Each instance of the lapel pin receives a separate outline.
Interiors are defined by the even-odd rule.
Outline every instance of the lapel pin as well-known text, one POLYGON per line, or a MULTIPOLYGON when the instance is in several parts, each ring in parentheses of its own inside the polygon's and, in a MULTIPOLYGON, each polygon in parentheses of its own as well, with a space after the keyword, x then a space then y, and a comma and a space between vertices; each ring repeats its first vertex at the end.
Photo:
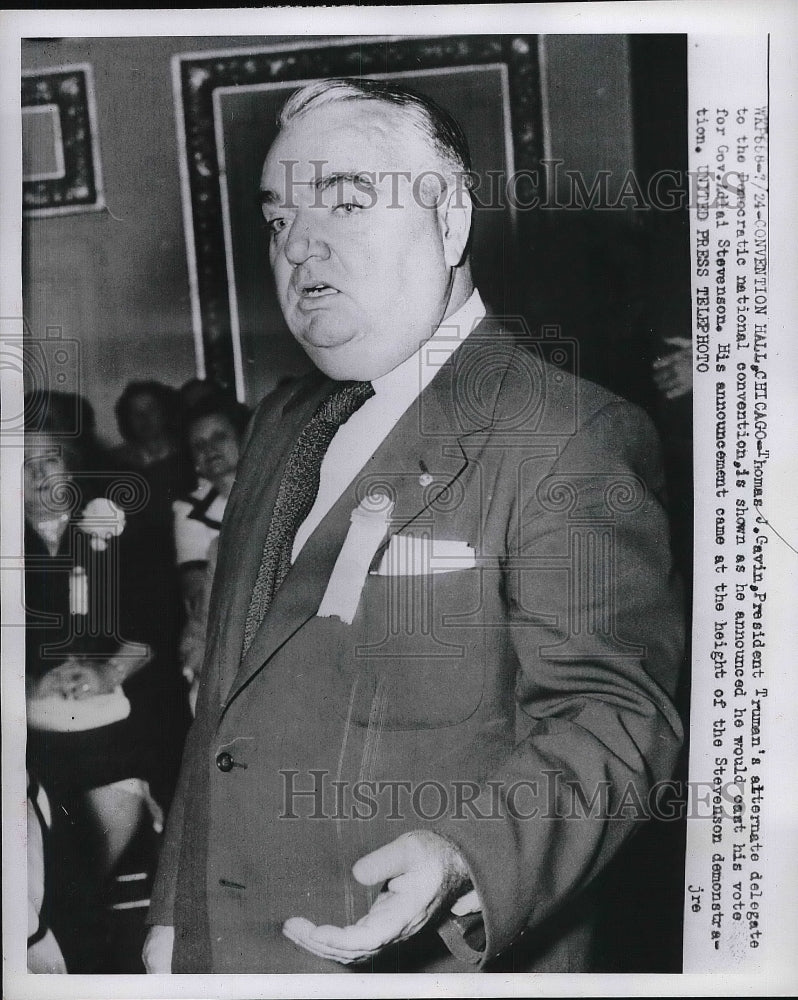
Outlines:
POLYGON ((432 484, 433 478, 423 460, 419 460, 419 465, 422 473, 419 478, 419 485, 425 488, 432 484))

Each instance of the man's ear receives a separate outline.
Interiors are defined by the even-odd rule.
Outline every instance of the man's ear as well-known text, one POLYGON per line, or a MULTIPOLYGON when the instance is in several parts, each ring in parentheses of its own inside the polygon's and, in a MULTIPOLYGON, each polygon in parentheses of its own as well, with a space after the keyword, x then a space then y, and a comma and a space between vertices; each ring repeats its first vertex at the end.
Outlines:
POLYGON ((458 267, 462 261, 468 245, 472 221, 472 201, 463 177, 459 175, 450 182, 445 195, 437 208, 446 262, 449 267, 458 267))

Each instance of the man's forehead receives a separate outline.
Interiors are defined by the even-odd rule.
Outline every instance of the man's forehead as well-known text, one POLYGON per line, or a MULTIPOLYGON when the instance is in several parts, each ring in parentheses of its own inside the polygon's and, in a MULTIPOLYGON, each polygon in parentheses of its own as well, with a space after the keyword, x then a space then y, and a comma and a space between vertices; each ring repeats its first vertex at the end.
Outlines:
POLYGON ((355 176, 362 173, 418 169, 420 158, 426 158, 425 144, 418 131, 392 108, 373 102, 352 101, 314 109, 292 121, 279 133, 266 158, 261 179, 261 190, 281 193, 286 185, 317 184, 322 175, 355 176))

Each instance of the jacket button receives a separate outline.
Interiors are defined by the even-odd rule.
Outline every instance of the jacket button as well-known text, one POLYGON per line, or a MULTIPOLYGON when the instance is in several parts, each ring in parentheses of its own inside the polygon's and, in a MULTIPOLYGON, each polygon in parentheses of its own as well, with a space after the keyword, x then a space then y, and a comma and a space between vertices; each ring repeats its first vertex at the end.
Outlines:
POLYGON ((225 751, 218 754, 216 758, 216 765, 219 770, 225 773, 230 772, 235 765, 234 759, 230 753, 225 751))

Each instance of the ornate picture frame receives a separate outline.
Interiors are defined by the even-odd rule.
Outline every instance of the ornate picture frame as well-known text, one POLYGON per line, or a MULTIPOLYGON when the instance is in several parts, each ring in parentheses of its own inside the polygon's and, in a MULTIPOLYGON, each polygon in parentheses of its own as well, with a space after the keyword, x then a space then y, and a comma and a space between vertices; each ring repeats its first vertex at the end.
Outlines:
POLYGON ((105 208, 99 146, 93 72, 90 64, 77 64, 52 68, 23 71, 21 82, 21 104, 23 128, 23 214, 32 217, 101 210, 105 208))
MULTIPOLYGON (((239 397, 252 402, 286 372, 275 369, 275 360, 291 368, 306 363, 288 337, 274 330, 282 324, 278 309, 265 300, 253 311, 242 283, 241 268, 265 270, 265 241, 254 230, 261 223, 256 201, 257 175, 246 180, 252 190, 251 223, 236 225, 235 180, 231 173, 241 165, 241 144, 226 151, 229 131, 252 111, 225 113, 230 101, 244 102, 247 94, 263 94, 259 123, 267 119, 275 92, 284 101, 293 88, 313 79, 337 76, 364 76, 399 79, 419 88, 449 86, 439 77, 449 73, 453 89, 447 108, 456 116, 481 122, 473 108, 457 106, 457 90, 469 89, 469 76, 482 74, 470 88, 471 95, 487 92, 495 135, 504 128, 503 148, 494 163, 473 164, 489 173, 512 172, 536 185, 544 147, 537 35, 452 35, 440 37, 370 37, 312 40, 298 44, 180 54, 172 59, 185 227, 198 374, 235 388, 239 397), (252 335, 246 313, 254 314, 271 336, 252 335)), ((501 234, 495 235, 493 254, 509 258, 518 235, 515 215, 505 202, 501 234)), ((254 165, 258 157, 243 149, 254 165)), ((493 273, 502 271, 493 260, 493 273)))

